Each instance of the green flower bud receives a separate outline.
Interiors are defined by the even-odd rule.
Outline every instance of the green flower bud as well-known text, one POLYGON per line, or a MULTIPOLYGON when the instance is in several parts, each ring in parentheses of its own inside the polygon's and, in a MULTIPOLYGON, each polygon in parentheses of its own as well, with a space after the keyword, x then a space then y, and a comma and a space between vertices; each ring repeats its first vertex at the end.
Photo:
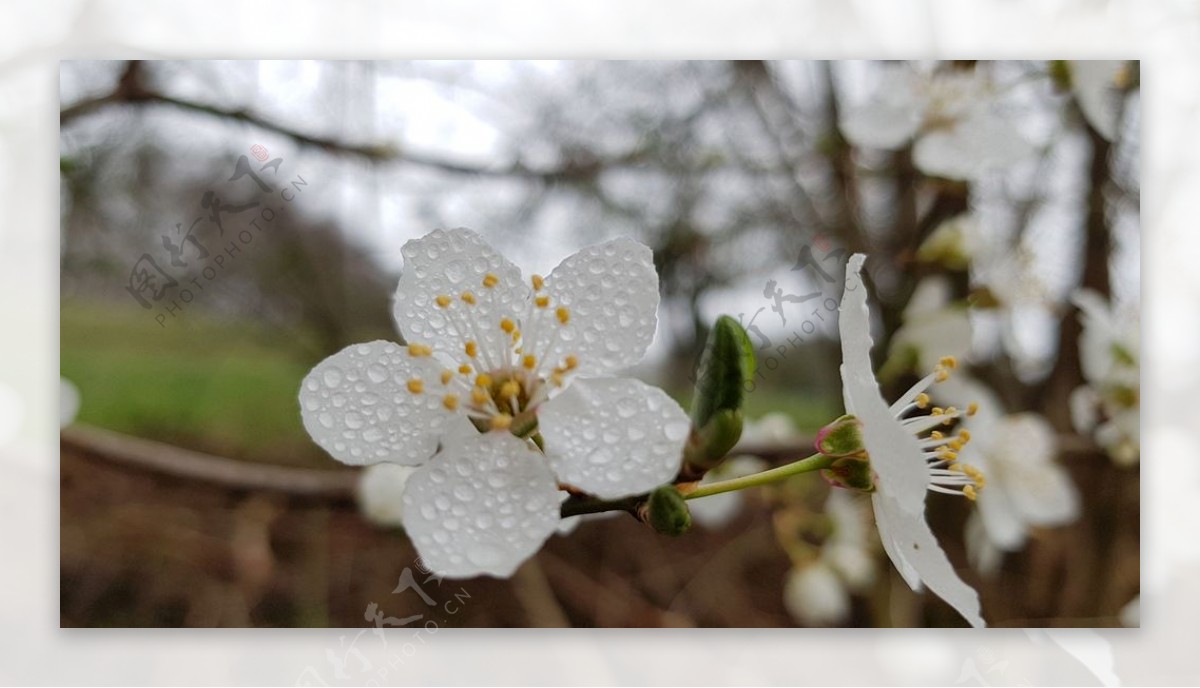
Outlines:
POLYGON ((694 426, 684 450, 685 479, 698 479, 706 472, 718 466, 740 439, 743 426, 742 411, 725 409, 714 414, 707 425, 698 430, 694 426))
POLYGON ((700 360, 695 382, 691 416, 695 427, 704 428, 717 413, 724 410, 739 411, 743 403, 746 383, 753 379, 756 363, 753 346, 746 332, 736 320, 728 316, 720 316, 710 333, 700 360))
POLYGON ((822 454, 832 457, 847 457, 865 454, 865 448, 862 421, 852 415, 843 415, 817 432, 815 447, 822 454))
POLYGON ((872 492, 876 489, 869 461, 865 456, 850 456, 837 459, 830 467, 821 471, 821 475, 831 484, 843 488, 866 492, 872 492))
POLYGON ((641 510, 641 519, 650 524, 657 532, 672 536, 678 536, 689 530, 691 523, 690 511, 684 498, 673 485, 664 485, 651 492, 646 503, 641 510))

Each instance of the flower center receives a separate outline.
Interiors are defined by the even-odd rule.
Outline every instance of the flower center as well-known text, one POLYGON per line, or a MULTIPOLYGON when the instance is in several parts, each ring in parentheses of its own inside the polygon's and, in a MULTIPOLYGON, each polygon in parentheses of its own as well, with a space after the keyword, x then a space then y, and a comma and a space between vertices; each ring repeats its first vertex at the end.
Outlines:
MULTIPOLYGON (((548 398, 551 391, 564 385, 568 375, 579 367, 578 355, 570 354, 557 361, 547 360, 564 330, 570 326, 571 312, 566 306, 554 304, 550 296, 543 293, 545 280, 534 274, 531 279, 534 295, 524 316, 517 320, 506 316, 493 323, 481 315, 480 302, 490 303, 502 279, 488 272, 481 280, 482 292, 464 291, 456 297, 445 293, 435 297, 435 304, 445 312, 451 325, 464 341, 462 351, 451 356, 460 365, 442 370, 437 385, 419 376, 408 381, 408 389, 412 394, 440 393, 446 410, 465 413, 481 432, 491 429, 509 430, 521 436, 534 426, 536 407, 548 398)), ((416 357, 433 355, 432 347, 422 344, 409 344, 409 355, 416 357)))

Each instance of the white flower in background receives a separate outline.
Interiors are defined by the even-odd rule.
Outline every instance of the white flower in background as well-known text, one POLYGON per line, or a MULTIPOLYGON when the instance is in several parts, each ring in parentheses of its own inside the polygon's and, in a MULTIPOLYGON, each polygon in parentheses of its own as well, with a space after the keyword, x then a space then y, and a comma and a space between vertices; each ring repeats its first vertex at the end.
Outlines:
POLYGON ((414 467, 385 462, 368 466, 360 473, 357 485, 357 497, 360 511, 367 519, 376 524, 387 527, 403 527, 403 495, 408 480, 417 469, 414 467))
POLYGON ((918 370, 930 370, 935 368, 942 357, 965 358, 971 348, 972 336, 970 317, 965 304, 953 304, 951 297, 951 288, 948 278, 943 275, 935 275, 923 278, 917 285, 902 315, 903 323, 893 337, 888 358, 899 357, 903 360, 912 360, 918 370))
POLYGON ((927 174, 954 179, 971 179, 988 170, 1008 166, 1029 156, 1033 148, 1000 107, 998 90, 981 76, 973 72, 958 70, 925 75, 915 73, 903 65, 883 66, 879 89, 868 103, 845 109, 840 125, 843 134, 856 146, 896 150, 912 140, 914 165, 927 174))
POLYGON ((1071 400, 1072 419, 1077 430, 1085 434, 1091 434, 1119 465, 1129 466, 1138 462, 1140 455, 1140 354, 1139 315, 1134 307, 1117 308, 1109 304, 1098 294, 1090 290, 1080 290, 1072 300, 1081 309, 1083 330, 1080 339, 1080 361, 1086 385, 1074 390, 1071 400))
POLYGON ((1057 463, 1057 438, 1054 429, 1042 416, 1032 413, 1003 414, 1003 406, 991 391, 978 382, 960 377, 946 383, 945 391, 952 395, 976 399, 979 403, 979 412, 964 422, 972 440, 959 453, 962 460, 974 465, 987 476, 987 489, 980 492, 977 501, 977 512, 967 526, 968 552, 974 565, 981 571, 992 573, 997 569, 1003 552, 1017 551, 1023 547, 1031 528, 1062 526, 1077 519, 1080 512, 1079 495, 1066 470, 1057 463))
POLYGON ((929 407, 928 387, 948 378, 954 360, 947 360, 889 407, 882 396, 871 365, 870 315, 865 287, 860 275, 865 256, 855 253, 847 266, 845 288, 839 319, 843 359, 841 370, 846 411, 862 423, 862 437, 874 484, 871 499, 883 547, 905 581, 915 592, 924 584, 952 606, 973 626, 983 626, 977 593, 960 579, 925 520, 925 498, 929 491, 973 497, 982 485, 982 475, 957 461, 957 453, 969 438, 929 433, 934 428, 966 415, 954 408, 933 408, 928 415, 908 415, 913 411, 929 407))
POLYGON ((850 615, 850 597, 842 581, 837 574, 825 561, 819 559, 813 562, 793 568, 789 573, 785 582, 783 596, 785 608, 800 623, 806 626, 823 626, 839 624, 850 615))
MULTIPOLYGON (((741 436, 730 457, 704 475, 698 486, 702 486, 746 476, 768 469, 769 465, 762 458, 751 455, 737 455, 737 452, 783 446, 799 441, 802 437, 790 416, 781 412, 770 412, 757 419, 750 419, 745 422, 741 436)), ((708 528, 720 528, 737 516, 745 501, 745 491, 731 491, 710 496, 692 501, 688 506, 694 522, 708 528)))
POLYGON ((60 396, 59 394, 60 427, 65 427, 71 424, 74 420, 80 407, 81 400, 78 388, 72 383, 66 379, 60 377, 60 396))
POLYGON ((1069 61, 1071 89, 1076 101, 1089 124, 1104 138, 1109 141, 1114 140, 1121 112, 1121 103, 1131 78, 1131 68, 1128 61, 1108 60, 1069 61))
POLYGON ((405 268, 395 296, 394 315, 407 346, 381 341, 350 346, 317 365, 302 383, 300 398, 304 424, 312 438, 335 458, 352 466, 385 462, 420 467, 408 478, 403 497, 403 522, 424 562, 442 576, 509 575, 559 527, 560 485, 609 500, 639 494, 671 480, 678 470, 690 423, 684 411, 662 391, 632 379, 603 377, 640 360, 654 334, 659 293, 650 249, 623 238, 590 247, 564 260, 548 277, 523 278, 520 270, 469 230, 438 230, 403 245, 405 268))
POLYGON ((866 516, 856 495, 841 489, 831 489, 826 502, 825 514, 830 518, 832 532, 821 548, 820 554, 815 560, 798 565, 791 570, 785 583, 784 594, 784 606, 798 622, 807 626, 832 625, 842 623, 850 616, 850 593, 862 590, 874 580, 875 568, 866 516))

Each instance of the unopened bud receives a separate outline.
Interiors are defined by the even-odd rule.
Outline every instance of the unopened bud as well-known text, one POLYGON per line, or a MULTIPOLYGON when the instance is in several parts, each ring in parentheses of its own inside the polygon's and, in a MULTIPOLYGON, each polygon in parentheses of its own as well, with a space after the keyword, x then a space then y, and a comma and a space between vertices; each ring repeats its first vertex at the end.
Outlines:
POLYGON ((865 450, 862 421, 852 415, 844 415, 819 430, 816 437, 815 446, 818 452, 831 457, 845 457, 863 454, 865 450))
POLYGON ((822 470, 821 475, 826 481, 835 486, 865 492, 872 492, 876 489, 869 461, 865 456, 850 456, 837 459, 830 467, 822 470))
POLYGON ((642 519, 651 525, 657 532, 672 536, 677 536, 686 532, 691 527, 691 515, 685 499, 673 485, 663 485, 652 492, 641 511, 642 519))

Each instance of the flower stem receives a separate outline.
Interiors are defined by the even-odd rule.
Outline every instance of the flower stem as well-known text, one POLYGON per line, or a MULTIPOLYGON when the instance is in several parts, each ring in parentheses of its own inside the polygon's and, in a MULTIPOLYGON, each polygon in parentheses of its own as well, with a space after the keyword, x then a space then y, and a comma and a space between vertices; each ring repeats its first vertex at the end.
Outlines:
MULTIPOLYGON (((769 484, 792 476, 815 471, 829 467, 835 459, 818 453, 792 463, 748 476, 710 484, 696 489, 683 495, 685 499, 692 499, 769 484)), ((618 511, 636 512, 638 507, 647 499, 648 495, 643 495, 608 501, 591 499, 577 494, 564 502, 561 508, 561 518, 585 514, 618 511)))
POLYGON ((684 494, 684 498, 689 500, 722 493, 755 487, 779 481, 795 475, 811 472, 829 467, 835 459, 818 453, 789 464, 751 475, 705 485, 691 492, 684 494))

